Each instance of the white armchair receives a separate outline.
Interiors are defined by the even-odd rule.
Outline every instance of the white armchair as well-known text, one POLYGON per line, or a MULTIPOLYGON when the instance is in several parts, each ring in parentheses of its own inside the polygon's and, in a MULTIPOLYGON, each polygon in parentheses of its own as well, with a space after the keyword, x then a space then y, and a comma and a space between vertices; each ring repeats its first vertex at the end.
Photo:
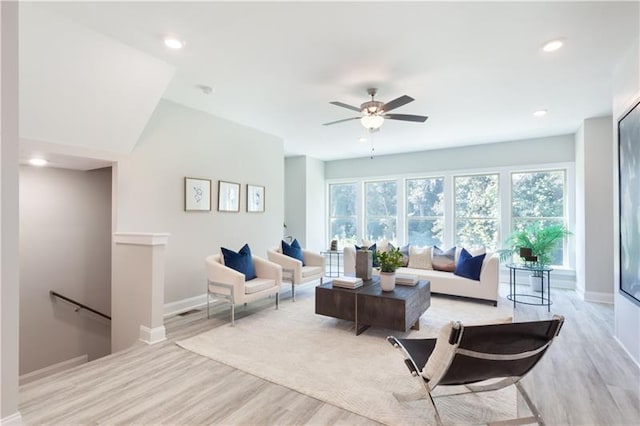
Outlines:
POLYGON ((278 310, 279 293, 282 282, 282 271, 280 266, 256 256, 252 256, 255 270, 256 278, 245 282, 245 275, 223 264, 222 255, 210 255, 205 260, 207 272, 207 313, 209 319, 210 315, 209 306, 210 296, 225 298, 231 303, 231 324, 235 325, 235 305, 247 303, 275 294, 276 308, 278 310))
POLYGON ((268 260, 281 266, 285 280, 290 280, 292 292, 292 299, 295 303, 295 286, 314 281, 319 279, 321 284, 324 275, 325 267, 325 257, 318 253, 303 249, 303 254, 304 264, 297 259, 293 258, 282 253, 282 249, 280 246, 267 251, 268 260))

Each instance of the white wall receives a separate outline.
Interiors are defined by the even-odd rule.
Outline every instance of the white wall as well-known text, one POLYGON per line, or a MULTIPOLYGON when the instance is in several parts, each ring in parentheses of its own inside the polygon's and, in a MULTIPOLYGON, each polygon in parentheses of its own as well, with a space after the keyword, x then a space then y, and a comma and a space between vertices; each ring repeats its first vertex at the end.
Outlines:
POLYGON ((138 144, 127 160, 119 161, 117 167, 116 232, 170 232, 166 258, 165 304, 204 294, 206 290, 204 259, 208 255, 220 252, 220 246, 237 250, 245 243, 249 243, 254 254, 266 258, 266 249, 278 243, 281 238, 284 213, 284 158, 282 141, 276 137, 164 100, 159 103, 138 144), (184 212, 184 176, 212 179, 212 212, 184 212), (241 183, 241 204, 239 213, 217 212, 217 180, 241 183), (247 183, 266 186, 264 213, 246 213, 246 187, 247 183))
POLYGON ((614 74, 613 124, 613 168, 614 172, 613 203, 614 226, 612 235, 614 240, 613 278, 615 299, 615 336, 636 362, 640 365, 640 305, 636 304, 620 293, 619 288, 619 260, 620 250, 618 237, 620 232, 619 223, 618 153, 617 120, 626 109, 632 106, 634 102, 640 99, 640 35, 626 55, 618 65, 614 74))
POLYGON ((586 119, 576 135, 576 250, 577 254, 576 271, 576 286, 579 294, 587 301, 609 303, 613 303, 613 289, 611 282, 613 259, 613 241, 611 237, 613 226, 613 215, 610 207, 613 201, 612 189, 613 183, 613 155, 610 144, 612 139, 611 116, 586 119))
POLYGON ((82 171, 22 166, 20 170, 20 375, 86 354, 90 361, 110 353, 110 327, 108 322, 92 314, 81 311, 76 313, 71 305, 49 296, 49 291, 53 290, 110 316, 111 266, 111 168, 106 168, 89 171, 82 171))
POLYGON ((325 163, 325 179, 333 179, 378 176, 458 170, 515 165, 540 164, 566 162, 574 162, 574 135, 565 135, 544 138, 443 149, 401 154, 379 156, 372 159, 368 157, 356 159, 329 161, 325 163))
POLYGON ((18 223, 18 151, 18 122, 18 2, 0 2, 0 181, 0 424, 20 423, 18 384, 18 357, 19 285, 18 248, 19 244, 18 223))
POLYGON ((328 249, 330 244, 326 239, 326 235, 325 226, 326 222, 325 217, 325 178, 324 174, 325 164, 323 161, 309 157, 307 157, 306 202, 306 220, 307 224, 306 231, 306 247, 311 250, 319 251, 328 249))
POLYGON ((306 157, 302 156, 296 157, 288 157, 284 160, 285 168, 284 177, 285 175, 285 209, 284 222, 287 226, 286 235, 291 236, 299 241, 302 247, 306 247, 306 213, 307 209, 306 202, 306 157))
POLYGON ((305 156, 298 156, 285 158, 285 221, 287 225, 287 234, 297 239, 302 247, 315 251, 327 250, 329 243, 326 239, 325 228, 325 163, 320 160, 305 156))

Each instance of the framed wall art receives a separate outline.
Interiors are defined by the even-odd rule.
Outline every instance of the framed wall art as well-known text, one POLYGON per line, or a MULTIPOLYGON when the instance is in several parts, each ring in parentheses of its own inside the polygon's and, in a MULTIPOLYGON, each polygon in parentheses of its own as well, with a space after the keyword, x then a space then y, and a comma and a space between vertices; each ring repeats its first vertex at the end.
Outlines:
POLYGON ((620 256, 619 273, 620 292, 640 306, 640 100, 627 110, 618 121, 618 128, 619 194, 620 256))
POLYGON ((184 192, 185 198, 184 211, 211 211, 211 180, 187 177, 184 177, 184 192))
POLYGON ((248 184, 247 187, 247 212, 265 212, 265 186, 260 186, 248 184))
POLYGON ((240 184, 231 182, 219 181, 218 188, 218 211, 225 212, 239 212, 240 208, 240 184))

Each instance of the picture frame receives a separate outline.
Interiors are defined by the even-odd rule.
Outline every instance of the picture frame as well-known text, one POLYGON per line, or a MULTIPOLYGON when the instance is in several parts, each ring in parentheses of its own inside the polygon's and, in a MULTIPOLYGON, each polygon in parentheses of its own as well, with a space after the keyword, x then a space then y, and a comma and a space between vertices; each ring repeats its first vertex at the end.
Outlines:
POLYGON ((184 212, 203 211, 211 211, 211 180, 191 177, 184 177, 184 212))
POLYGON ((260 213, 265 211, 265 187, 251 184, 247 184, 247 212, 254 213, 260 213))
POLYGON ((240 193, 241 187, 239 183, 229 182, 220 180, 218 183, 218 211, 223 212, 239 212, 240 208, 240 193))
POLYGON ((640 306, 640 176, 637 172, 637 168, 640 163, 640 99, 634 102, 632 106, 623 113, 617 122, 618 136, 619 207, 619 245, 620 249, 619 262, 619 292, 636 304, 640 306))

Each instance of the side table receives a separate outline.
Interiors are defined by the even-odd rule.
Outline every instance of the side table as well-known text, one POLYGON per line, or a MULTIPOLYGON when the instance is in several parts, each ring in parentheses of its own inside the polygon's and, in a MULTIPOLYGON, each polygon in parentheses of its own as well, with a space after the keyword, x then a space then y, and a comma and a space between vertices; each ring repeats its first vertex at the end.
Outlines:
POLYGON ((553 269, 549 267, 533 266, 522 264, 509 264, 505 266, 509 269, 510 277, 509 283, 510 287, 510 292, 506 299, 513 301, 514 310, 517 303, 539 306, 547 306, 549 313, 550 311, 550 305, 552 304, 550 292, 550 273, 553 269), (516 293, 516 273, 518 270, 541 273, 543 281, 540 296, 533 294, 516 293), (547 295, 545 298, 544 277, 546 272, 546 279, 547 295), (517 300, 517 297, 532 299, 535 301, 529 301, 517 300))
POLYGON ((335 250, 327 250, 320 253, 328 259, 328 264, 329 265, 325 264, 325 275, 329 277, 336 277, 340 275, 340 260, 343 255, 343 251, 335 250), (334 255, 336 260, 336 267, 334 272, 333 263, 333 259, 334 255), (328 272, 326 271, 328 266, 328 272))

